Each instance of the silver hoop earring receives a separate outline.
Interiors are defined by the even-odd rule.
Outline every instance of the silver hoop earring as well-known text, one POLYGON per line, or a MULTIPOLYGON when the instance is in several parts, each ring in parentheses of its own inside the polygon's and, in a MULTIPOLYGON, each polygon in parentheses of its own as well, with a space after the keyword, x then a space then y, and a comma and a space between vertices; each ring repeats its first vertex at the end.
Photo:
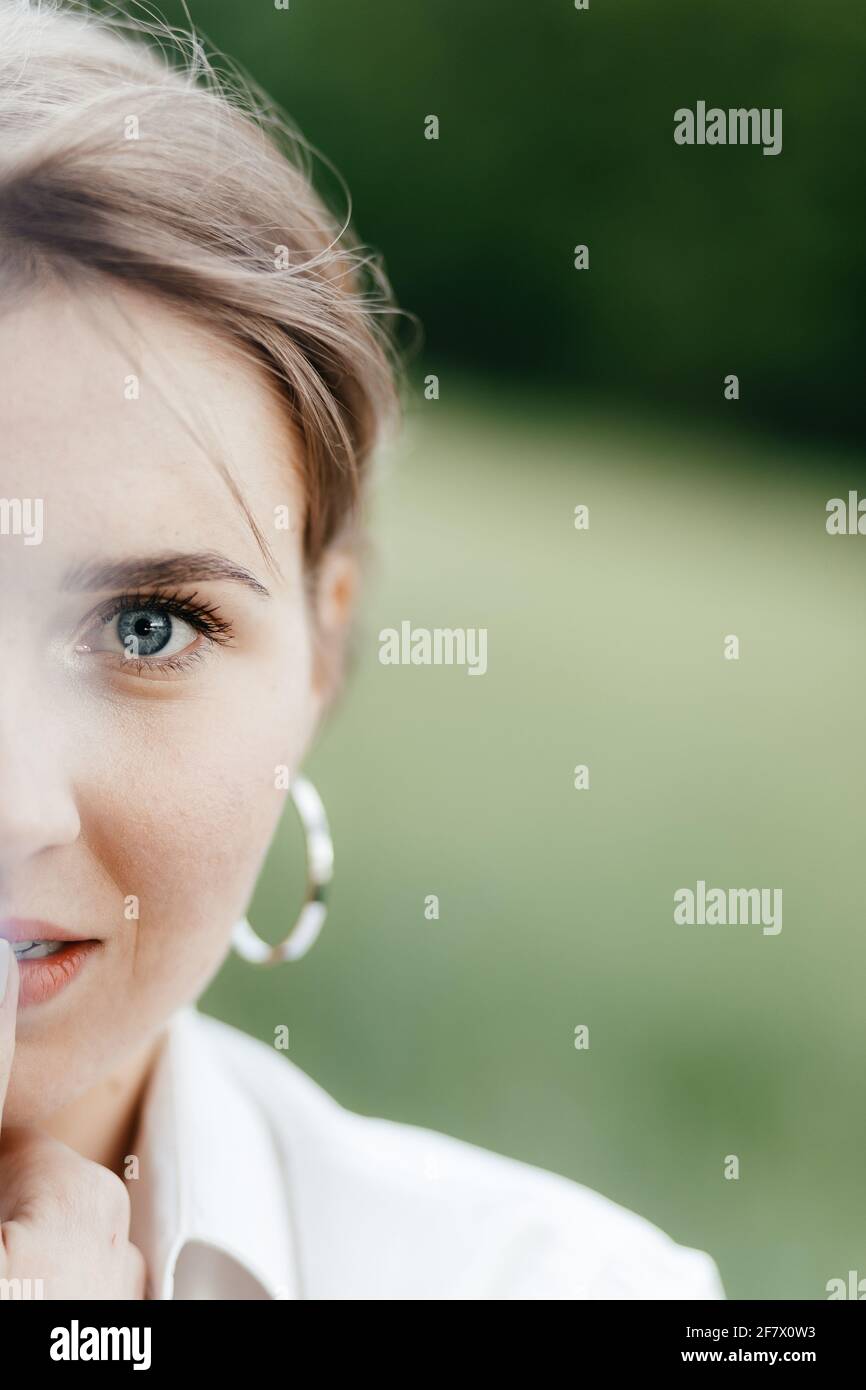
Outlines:
POLYGON ((333 875, 334 851, 325 808, 314 786, 307 779, 299 777, 294 780, 290 788, 290 793, 304 830, 307 856, 307 890, 305 900, 294 926, 283 941, 273 946, 261 939, 245 917, 235 924, 232 939, 233 949, 246 961, 261 965, 269 965, 298 960, 312 947, 321 930, 327 913, 326 889, 333 875))

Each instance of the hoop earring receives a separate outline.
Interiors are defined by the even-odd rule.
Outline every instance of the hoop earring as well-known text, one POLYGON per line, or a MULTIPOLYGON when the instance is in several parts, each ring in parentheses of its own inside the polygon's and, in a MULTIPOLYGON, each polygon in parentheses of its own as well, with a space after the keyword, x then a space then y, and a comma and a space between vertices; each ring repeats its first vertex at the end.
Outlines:
POLYGON ((304 830, 307 856, 307 890, 305 900, 294 926, 283 941, 273 946, 261 939, 245 917, 236 923, 232 938, 233 949, 246 961, 259 965, 271 965, 300 959, 315 942, 322 928, 327 912, 326 889, 333 875, 334 851, 325 808, 314 786, 306 778, 298 777, 291 784, 290 793, 304 830))

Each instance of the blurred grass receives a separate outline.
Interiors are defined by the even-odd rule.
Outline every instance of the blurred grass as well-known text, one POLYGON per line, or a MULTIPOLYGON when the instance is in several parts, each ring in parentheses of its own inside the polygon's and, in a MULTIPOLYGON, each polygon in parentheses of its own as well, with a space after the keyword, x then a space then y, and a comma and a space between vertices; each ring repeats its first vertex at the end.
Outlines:
MULTIPOLYGON (((826 454, 581 411, 561 399, 443 385, 443 400, 414 406, 402 450, 375 502, 379 556, 359 634, 359 669, 307 767, 329 806, 338 857, 331 913, 322 938, 305 962, 267 973, 230 961, 202 1005, 269 1042, 278 1022, 290 1026, 292 1058, 348 1107, 442 1130, 568 1175, 643 1213, 679 1240, 711 1251, 731 1298, 824 1298, 826 1280, 866 1266, 861 1217, 866 1108, 863 1073, 862 791, 863 589, 866 540, 826 536, 824 502, 856 486, 863 459, 826 454), (701 878, 713 885, 782 887, 785 925, 775 938, 754 927, 674 927, 672 892, 701 878), (378 632, 409 618, 415 626, 487 627, 489 673, 378 665, 378 632), (591 791, 573 790, 574 764, 590 764, 591 791), (740 662, 722 660, 723 636, 740 636, 740 662), (740 1156, 740 1181, 722 1179, 725 1155, 740 1156), (573 508, 590 505, 590 531, 574 531, 573 508), (574 1051, 576 1024, 590 1025, 590 1051, 574 1051), (439 894, 441 920, 424 920, 424 897, 439 894)), ((300 835, 289 811, 270 855, 251 913, 263 936, 280 937, 294 916, 302 881, 300 835)))

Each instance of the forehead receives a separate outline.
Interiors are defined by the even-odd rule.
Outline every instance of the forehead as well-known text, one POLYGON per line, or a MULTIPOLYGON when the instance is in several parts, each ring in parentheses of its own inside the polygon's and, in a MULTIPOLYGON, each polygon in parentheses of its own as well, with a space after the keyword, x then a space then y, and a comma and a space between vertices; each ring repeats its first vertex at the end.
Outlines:
MULTIPOLYGON (((42 498, 45 516, 44 561, 62 561, 85 549, 122 554, 129 548, 222 549, 259 572, 266 563, 243 509, 217 465, 228 470, 282 570, 298 560, 303 502, 297 440, 260 367, 223 339, 169 307, 134 290, 107 288, 103 291, 43 290, 0 315, 0 498, 42 498), (275 525, 275 508, 287 507, 292 529, 275 525)), ((0 564, 16 551, 0 546, 0 564)))

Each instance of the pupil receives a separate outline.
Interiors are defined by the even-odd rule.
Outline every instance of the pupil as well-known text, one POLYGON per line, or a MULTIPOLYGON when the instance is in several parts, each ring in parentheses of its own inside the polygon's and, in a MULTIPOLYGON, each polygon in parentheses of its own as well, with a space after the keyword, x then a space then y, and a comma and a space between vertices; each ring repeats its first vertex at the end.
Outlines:
POLYGON ((129 610, 118 617, 118 634, 126 649, 136 656, 151 656, 156 654, 166 646, 171 636, 171 620, 169 615, 155 611, 129 610))

